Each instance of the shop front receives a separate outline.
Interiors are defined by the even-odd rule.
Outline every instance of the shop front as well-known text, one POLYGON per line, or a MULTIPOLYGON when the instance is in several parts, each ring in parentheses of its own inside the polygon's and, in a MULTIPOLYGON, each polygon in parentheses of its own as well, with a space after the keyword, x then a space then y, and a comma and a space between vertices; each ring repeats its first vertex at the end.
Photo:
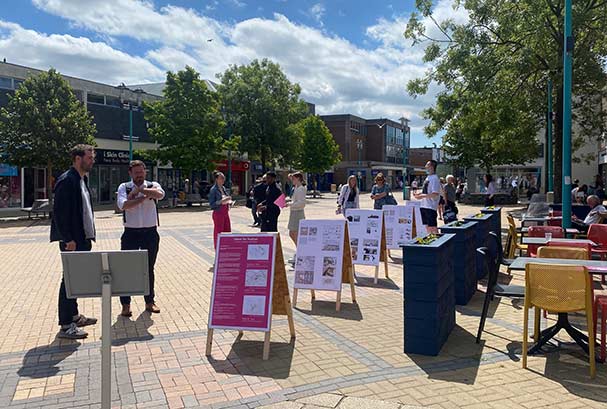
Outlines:
POLYGON ((0 164, 0 208, 21 208, 21 177, 19 168, 5 164, 0 164))
MULTIPOLYGON (((248 186, 247 183, 247 173, 250 168, 250 162, 246 161, 236 160, 231 160, 231 190, 233 195, 240 195, 245 193, 248 186)), ((216 161, 216 170, 223 172, 226 176, 227 179, 228 175, 228 161, 226 160, 216 161)))

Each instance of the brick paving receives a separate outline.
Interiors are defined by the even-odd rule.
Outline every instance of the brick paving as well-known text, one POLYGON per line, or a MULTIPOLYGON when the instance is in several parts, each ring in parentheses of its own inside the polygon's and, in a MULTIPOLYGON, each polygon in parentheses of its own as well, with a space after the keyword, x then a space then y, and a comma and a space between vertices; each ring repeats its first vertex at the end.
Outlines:
MULTIPOLYGON (((438 357, 403 354, 402 275, 399 251, 392 251, 389 280, 383 279, 375 286, 372 281, 373 268, 357 266, 357 304, 352 304, 346 290, 339 313, 334 310, 334 293, 317 293, 317 301, 311 306, 308 292, 302 290, 294 315, 297 339, 291 341, 286 318, 274 318, 270 360, 261 361, 263 334, 245 332, 241 340, 236 331, 215 331, 213 354, 209 360, 204 354, 212 277, 213 250, 211 213, 205 208, 193 208, 162 212, 160 251, 156 268, 157 301, 163 313, 151 316, 144 311, 143 297, 134 297, 132 319, 119 317, 119 301, 114 299, 113 393, 114 407, 129 408, 311 408, 462 408, 607 407, 607 369, 598 364, 597 378, 591 381, 586 357, 562 335, 552 353, 530 357, 528 370, 521 369, 522 305, 506 299, 493 303, 481 346, 474 343, 484 293, 479 291, 466 307, 458 307, 457 325, 438 357)), ((78 342, 56 339, 56 297, 61 268, 57 244, 48 243, 48 221, 0 222, 0 294, 5 312, 0 317, 0 408, 94 408, 100 405, 100 325, 88 327, 89 338, 78 342)), ((106 210, 97 214, 98 240, 93 249, 118 249, 122 218, 106 210)), ((310 199, 306 211, 308 218, 334 218, 334 194, 321 199, 310 199)), ((252 232, 250 213, 245 207, 232 210, 233 231, 252 232)), ((288 210, 279 218, 285 258, 293 256, 294 248, 286 233, 288 210)), ((96 299, 79 299, 80 312, 100 318, 100 302, 96 299)), ((460 206, 461 215, 472 214, 477 208, 460 206)), ((505 275, 501 279, 521 282, 522 274, 514 273, 512 278, 505 275)), ((370 201, 365 198, 362 205, 370 208, 370 201)), ((582 315, 572 321, 582 323, 582 315)))

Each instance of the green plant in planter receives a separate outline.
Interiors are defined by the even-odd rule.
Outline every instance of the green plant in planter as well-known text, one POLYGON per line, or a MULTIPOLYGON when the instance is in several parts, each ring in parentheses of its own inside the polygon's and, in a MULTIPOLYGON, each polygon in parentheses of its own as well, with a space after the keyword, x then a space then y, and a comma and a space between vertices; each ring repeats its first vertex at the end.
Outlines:
POLYGON ((451 223, 447 226, 454 227, 460 227, 468 222, 462 221, 456 221, 451 223))
POLYGON ((416 238, 416 244, 427 245, 431 244, 433 242, 439 238, 440 238, 440 235, 432 233, 424 237, 420 237, 416 238))
POLYGON ((477 213, 479 214, 475 214, 474 217, 477 218, 482 218, 486 215, 482 213, 477 213))
POLYGON ((495 206, 493 205, 491 206, 486 207, 486 209, 490 210, 494 210, 495 208, 495 206))

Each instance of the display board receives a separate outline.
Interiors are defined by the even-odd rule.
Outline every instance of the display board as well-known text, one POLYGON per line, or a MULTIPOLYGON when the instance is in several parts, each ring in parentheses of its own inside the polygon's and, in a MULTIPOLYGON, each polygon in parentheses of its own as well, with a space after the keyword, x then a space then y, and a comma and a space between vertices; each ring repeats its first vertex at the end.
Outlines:
POLYGON ((385 224, 382 210, 351 209, 347 209, 346 214, 353 264, 376 266, 375 281, 377 284, 379 267, 380 263, 384 262, 385 275, 388 279, 388 273, 385 224))
MULTIPOLYGON (((339 312, 342 284, 350 282, 353 302, 355 302, 355 294, 352 269, 352 259, 350 249, 348 231, 344 220, 308 220, 300 220, 296 254, 293 305, 296 305, 298 289, 333 291, 338 292, 336 308, 339 312)), ((312 291, 312 301, 315 295, 312 291)))
POLYGON ((405 201, 405 206, 414 206, 414 221, 416 229, 414 233, 413 237, 424 236, 428 234, 427 230, 423 223, 420 209, 421 201, 415 200, 405 201))
POLYGON ((413 234, 414 224, 414 206, 390 205, 384 205, 382 209, 384 214, 385 227, 386 233, 386 247, 389 249, 397 249, 401 247, 399 246, 415 237, 413 234))
POLYGON ((264 341, 264 360, 269 356, 269 339, 272 315, 287 315, 292 336, 294 337, 294 326, 280 238, 277 233, 246 234, 221 233, 218 237, 208 324, 207 355, 211 353, 213 329, 219 328, 224 329, 261 331, 266 332, 266 341, 264 341))

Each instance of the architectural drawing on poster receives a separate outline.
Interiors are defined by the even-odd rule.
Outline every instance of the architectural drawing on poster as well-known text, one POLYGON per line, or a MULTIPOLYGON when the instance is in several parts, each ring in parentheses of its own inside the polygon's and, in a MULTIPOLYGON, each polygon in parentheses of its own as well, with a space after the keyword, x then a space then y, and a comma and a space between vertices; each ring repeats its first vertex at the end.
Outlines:
POLYGON ((266 298, 265 296, 251 295, 245 295, 243 298, 243 305, 242 314, 244 315, 263 316, 265 312, 265 304, 266 298))
POLYGON ((248 245, 247 252, 247 260, 268 260, 270 257, 270 249, 268 245, 262 245, 252 244, 248 245))
POLYGON ((245 287, 266 287, 268 280, 268 271, 261 269, 248 269, 245 273, 245 287))

